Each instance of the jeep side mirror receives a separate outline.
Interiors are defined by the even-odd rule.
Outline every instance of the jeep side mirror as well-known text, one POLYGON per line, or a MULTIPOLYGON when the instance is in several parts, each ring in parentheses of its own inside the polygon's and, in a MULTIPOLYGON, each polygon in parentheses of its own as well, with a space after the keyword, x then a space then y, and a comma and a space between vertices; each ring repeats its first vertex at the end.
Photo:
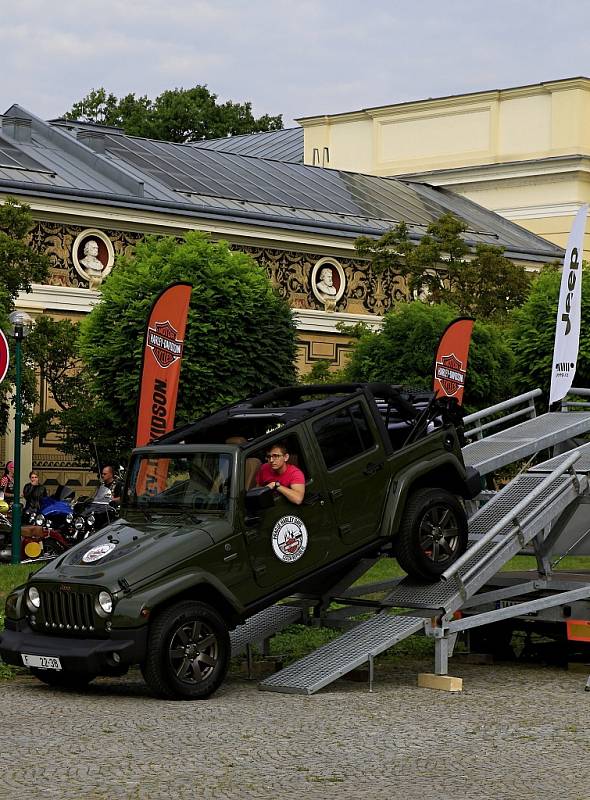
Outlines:
POLYGON ((274 500, 272 490, 269 488, 264 486, 254 488, 246 492, 246 509, 249 513, 254 514, 265 509, 271 508, 274 504, 274 500))

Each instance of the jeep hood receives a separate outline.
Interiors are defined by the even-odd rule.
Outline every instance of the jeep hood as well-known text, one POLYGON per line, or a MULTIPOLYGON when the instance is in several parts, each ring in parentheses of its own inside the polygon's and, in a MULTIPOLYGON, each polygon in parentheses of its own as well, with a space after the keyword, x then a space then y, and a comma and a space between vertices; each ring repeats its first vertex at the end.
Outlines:
POLYGON ((214 537, 207 531, 208 521, 196 520, 188 525, 185 519, 176 521, 167 516, 156 521, 131 526, 126 520, 121 519, 103 529, 93 536, 77 545, 49 563, 37 574, 45 580, 65 580, 95 583, 99 581, 106 585, 120 590, 119 580, 123 579, 130 585, 136 584, 156 572, 161 573, 194 557, 214 544, 214 537))

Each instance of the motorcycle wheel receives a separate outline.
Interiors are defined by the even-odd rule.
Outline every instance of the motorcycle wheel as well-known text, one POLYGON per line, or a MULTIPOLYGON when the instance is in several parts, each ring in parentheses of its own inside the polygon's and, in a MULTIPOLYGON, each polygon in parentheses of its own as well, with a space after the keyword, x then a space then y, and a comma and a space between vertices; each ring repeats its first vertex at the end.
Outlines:
POLYGON ((65 670, 59 671, 40 669, 30 667, 31 674, 47 685, 58 688, 71 689, 81 689, 87 686, 96 676, 92 674, 78 673, 65 670))

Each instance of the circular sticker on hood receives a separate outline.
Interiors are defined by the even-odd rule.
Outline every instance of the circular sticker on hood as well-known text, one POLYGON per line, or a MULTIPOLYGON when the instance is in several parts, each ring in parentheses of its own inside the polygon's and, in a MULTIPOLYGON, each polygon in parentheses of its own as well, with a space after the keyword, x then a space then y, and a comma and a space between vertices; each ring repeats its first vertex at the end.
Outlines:
POLYGON ((94 547, 89 550, 83 555, 82 560, 85 563, 91 563, 101 559, 110 553, 115 549, 116 545, 113 541, 108 543, 102 544, 94 547))
POLYGON ((295 516, 284 516, 278 520, 273 529, 272 534, 272 544, 275 555, 284 562, 289 563, 293 562, 302 557, 306 549, 308 541, 308 534, 305 526, 302 520, 295 516))

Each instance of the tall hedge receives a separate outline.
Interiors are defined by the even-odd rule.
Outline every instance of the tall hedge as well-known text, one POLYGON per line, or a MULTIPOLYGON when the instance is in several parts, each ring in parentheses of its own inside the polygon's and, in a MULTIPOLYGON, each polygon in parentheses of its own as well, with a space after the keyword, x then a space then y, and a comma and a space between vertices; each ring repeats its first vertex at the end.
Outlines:
MULTIPOLYGON (((528 298, 521 308, 513 312, 512 338, 511 343, 515 358, 515 378, 517 389, 523 392, 538 387, 548 394, 551 376, 551 365, 554 345, 557 309, 561 279, 561 271, 557 268, 547 267, 534 283, 528 298)), ((574 386, 590 387, 590 273, 586 267, 583 271, 582 287, 580 345, 574 386)))
MULTIPOLYGON (((434 359, 439 339, 447 324, 457 316, 457 311, 443 304, 430 305, 418 301, 400 305, 393 311, 385 315, 382 329, 377 332, 364 331, 354 347, 344 376, 351 381, 383 381, 418 388, 432 389, 434 359)), ((470 412, 508 398, 512 392, 513 357, 507 342, 504 329, 493 324, 476 321, 471 342, 464 399, 465 406, 470 412)))
POLYGON ((248 255, 230 250, 225 242, 213 243, 201 234, 191 231, 180 243, 176 239, 149 237, 138 244, 134 256, 121 259, 103 285, 101 300, 81 325, 80 353, 86 366, 82 378, 87 384, 90 402, 82 414, 77 408, 63 419, 73 450, 80 450, 86 440, 98 439, 103 459, 105 449, 126 450, 132 445, 141 360, 146 322, 153 301, 165 287, 176 281, 187 281, 193 284, 175 422, 183 424, 234 400, 295 380, 294 362, 296 351, 295 327, 287 304, 276 295, 263 269, 248 255))

